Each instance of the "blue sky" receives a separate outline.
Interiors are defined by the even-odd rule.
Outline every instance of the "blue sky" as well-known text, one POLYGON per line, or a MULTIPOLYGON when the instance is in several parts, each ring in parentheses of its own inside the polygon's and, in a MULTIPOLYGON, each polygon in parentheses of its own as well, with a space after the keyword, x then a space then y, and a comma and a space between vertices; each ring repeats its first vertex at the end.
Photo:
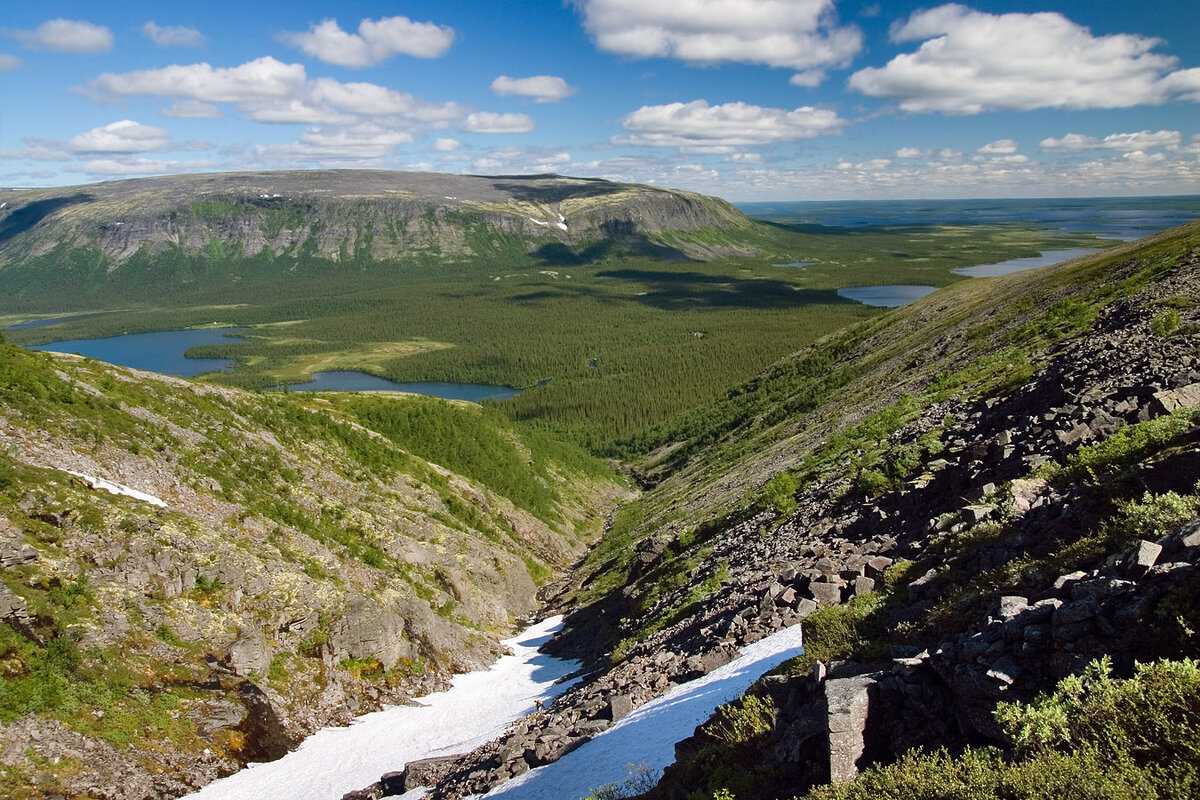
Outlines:
POLYGON ((52 2, 6 4, 0 30, 0 186, 48 186, 166 173, 326 167, 361 167, 479 173, 555 172, 688 188, 739 200, 1085 196, 1200 193, 1200 3, 1195 0, 1061 0, 932 4, 846 0, 462 0, 455 2, 52 2))

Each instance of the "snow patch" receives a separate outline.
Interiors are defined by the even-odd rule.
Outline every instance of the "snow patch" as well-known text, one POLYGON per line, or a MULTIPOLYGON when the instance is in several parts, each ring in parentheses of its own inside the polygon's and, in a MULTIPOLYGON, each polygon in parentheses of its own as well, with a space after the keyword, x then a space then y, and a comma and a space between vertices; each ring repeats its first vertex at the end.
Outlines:
POLYGON ((548 227, 549 223, 542 221, 536 219, 532 217, 528 217, 529 220, 535 224, 540 225, 538 226, 548 227))
POLYGON ((106 491, 113 494, 132 497, 165 509, 168 505, 158 497, 129 487, 80 472, 69 470, 64 470, 69 474, 79 478, 92 489, 106 491))
POLYGON ((420 697, 416 705, 394 707, 360 717, 347 727, 325 728, 307 739, 293 752, 276 761, 251 766, 231 776, 211 783, 186 800, 336 800, 346 793, 376 782, 383 773, 402 769, 407 762, 428 757, 464 753, 501 735, 512 721, 535 711, 535 699, 545 702, 567 690, 575 681, 558 682, 579 666, 577 662, 561 660, 539 654, 538 650, 562 625, 562 616, 553 617, 529 628, 504 642, 514 653, 500 658, 490 669, 454 676, 450 690, 420 697))
POLYGON ((758 677, 787 660, 803 652, 801 625, 794 625, 742 649, 742 656, 703 677, 677 687, 637 709, 612 727, 556 761, 512 779, 483 797, 510 800, 571 800, 588 796, 592 790, 610 783, 621 783, 627 776, 627 764, 646 765, 657 781, 662 771, 675 760, 674 745, 692 735, 696 727, 708 719, 717 707, 740 696, 758 677))

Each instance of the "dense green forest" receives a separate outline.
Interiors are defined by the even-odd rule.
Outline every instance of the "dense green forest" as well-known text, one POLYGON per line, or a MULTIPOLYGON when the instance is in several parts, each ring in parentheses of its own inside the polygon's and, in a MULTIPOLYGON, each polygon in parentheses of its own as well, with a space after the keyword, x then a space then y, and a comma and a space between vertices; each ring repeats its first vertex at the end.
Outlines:
MULTIPOLYGON (((508 416, 607 454, 622 454, 655 424, 719 396, 774 361, 839 328, 882 312, 838 296, 840 287, 883 284, 945 285, 962 279, 953 268, 1035 254, 1043 249, 1097 242, 1089 237, 1066 237, 1019 224, 834 228, 772 223, 729 234, 757 255, 691 260, 663 260, 669 248, 651 243, 552 245, 530 250, 519 238, 473 232, 472 247, 480 256, 468 262, 376 262, 353 255, 338 263, 301 251, 281 257, 266 251, 249 259, 215 246, 196 256, 177 251, 135 255, 113 270, 99 251, 52 251, 4 274, 13 293, 1 309, 13 322, 40 313, 119 311, 74 317, 56 325, 9 334, 20 344, 214 324, 245 326, 242 342, 196 348, 188 355, 235 358, 235 369, 208 377, 232 385, 258 389, 304 380, 314 371, 354 369, 401 381, 435 380, 529 387, 518 397, 494 403, 508 416)), ((717 234, 674 233, 700 246, 717 234)))

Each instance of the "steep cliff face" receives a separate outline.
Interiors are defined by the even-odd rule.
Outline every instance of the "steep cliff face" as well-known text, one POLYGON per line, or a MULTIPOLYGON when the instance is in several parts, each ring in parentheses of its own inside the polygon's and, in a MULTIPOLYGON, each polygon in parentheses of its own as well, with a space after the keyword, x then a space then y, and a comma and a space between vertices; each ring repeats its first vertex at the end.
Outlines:
POLYGON ((497 642, 536 609, 538 585, 570 564, 597 533, 616 486, 602 465, 560 446, 550 452, 476 406, 413 396, 317 398, 249 393, 0 344, 0 762, 0 796, 176 797, 250 761, 275 758, 319 727, 442 687, 452 673, 483 667, 500 654, 497 642), (453 452, 459 473, 405 450, 398 430, 415 416, 452 443, 470 436, 474 461, 453 452), (512 463, 527 471, 528 480, 511 481, 512 463))
MULTIPOLYGON (((442 260, 471 260, 507 247, 523 253, 554 243, 571 245, 602 240, 655 240, 679 232, 747 230, 754 225, 725 201, 686 192, 557 176, 464 176, 350 170, 178 176, 124 181, 58 189, 5 192, 6 206, 0 213, 0 264, 20 262, 56 251, 93 248, 115 268, 132 256, 171 252, 229 257, 313 257, 329 260, 406 261, 434 255, 442 260)), ((701 258, 708 251, 683 243, 683 247, 701 258)))

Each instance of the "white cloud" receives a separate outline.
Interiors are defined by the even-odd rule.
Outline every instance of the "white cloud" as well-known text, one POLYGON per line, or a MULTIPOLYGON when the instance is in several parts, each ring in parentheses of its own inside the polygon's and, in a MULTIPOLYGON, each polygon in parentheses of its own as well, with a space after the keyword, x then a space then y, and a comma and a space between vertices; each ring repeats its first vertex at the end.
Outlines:
POLYGON ((317 105, 325 105, 350 113, 370 115, 397 115, 423 122, 446 122, 462 117, 462 108, 455 103, 432 103, 419 100, 411 95, 374 84, 362 82, 342 83, 332 79, 321 78, 311 82, 307 96, 317 105))
POLYGON ((236 67, 216 68, 207 63, 187 65, 171 65, 160 69, 138 70, 119 74, 105 73, 87 82, 85 92, 95 99, 102 100, 125 96, 157 96, 187 98, 208 102, 242 102, 267 98, 283 98, 295 95, 306 83, 305 68, 299 64, 286 64, 267 55, 236 67))
POLYGON ((22 59, 10 54, 0 54, 0 72, 11 71, 17 69, 23 65, 22 59))
POLYGON ((532 131, 535 126, 534 119, 524 114, 512 113, 475 112, 468 115, 459 126, 461 130, 474 133, 496 134, 521 133, 532 131))
POLYGON ((403 54, 423 58, 436 58, 446 54, 456 35, 452 28, 429 22, 414 22, 403 15, 376 20, 362 19, 356 33, 349 33, 341 29, 336 20, 328 19, 313 25, 307 33, 289 32, 282 35, 282 39, 321 61, 350 68, 362 68, 380 63, 398 54, 403 54))
POLYGON ((490 88, 493 93, 503 96, 517 95, 531 97, 538 103, 554 103, 578 93, 577 87, 571 86, 561 77, 546 75, 541 75, 524 78, 512 78, 502 74, 493 81, 490 88))
POLYGON ((1115 108, 1164 103, 1176 96, 1200 99, 1200 69, 1171 73, 1177 62, 1175 57, 1152 52, 1162 40, 1132 34, 1092 35, 1091 31, 1056 12, 988 14, 954 3, 914 13, 906 22, 892 26, 892 39, 897 42, 924 40, 915 52, 898 55, 882 68, 862 68, 850 77, 848 86, 869 96, 894 99, 903 111, 969 114, 998 109, 1030 110, 1040 108, 1076 109, 1115 108))
POLYGON ((831 110, 803 107, 790 111, 735 102, 711 106, 704 100, 643 107, 627 115, 621 123, 631 136, 613 139, 615 143, 656 146, 689 147, 740 147, 837 134, 846 123, 831 110))
POLYGON ((217 166, 217 162, 209 160, 195 161, 181 161, 148 159, 137 157, 119 157, 89 160, 80 165, 68 167, 67 171, 84 173, 98 177, 158 174, 174 174, 210 170, 217 166))
POLYGON ((342 113, 330 107, 312 103, 303 98, 294 97, 290 98, 270 98, 246 101, 238 105, 239 109, 245 117, 254 121, 271 124, 304 124, 349 125, 357 121, 356 117, 342 113))
POLYGON ((906 159, 919 158, 928 155, 927 152, 915 147, 902 147, 896 151, 896 157, 906 159))
POLYGON ((764 160, 761 154, 757 153, 747 153, 735 152, 728 156, 725 160, 731 163, 762 164, 764 160))
POLYGON ((148 21, 140 29, 143 35, 157 46, 164 47, 203 47, 207 41, 206 37, 198 30, 182 26, 173 25, 161 26, 152 21, 148 21))
POLYGON ((984 145, 977 149, 977 153, 983 155, 1006 155, 1016 153, 1018 149, 1018 143, 1012 139, 1000 139, 984 145))
POLYGON ((794 74, 789 80, 789 84, 800 87, 809 88, 814 88, 820 85, 826 77, 826 71, 819 69, 812 69, 794 74))
POLYGON ((436 138, 433 147, 436 152, 453 152, 461 149, 461 143, 457 140, 450 138, 436 138))
POLYGON ((724 62, 752 63, 803 70, 815 66, 845 64, 862 49, 862 34, 855 26, 837 27, 833 0, 572 0, 583 11, 584 25, 602 51, 637 57, 668 57, 695 64, 716 64, 724 62))
POLYGON ((308 79, 303 65, 283 63, 269 56, 234 67, 216 68, 204 63, 117 74, 107 73, 89 81, 82 91, 97 100, 110 100, 128 96, 158 96, 180 98, 176 104, 163 113, 167 116, 212 116, 219 113, 211 103, 234 102, 243 115, 252 120, 267 123, 294 123, 320 125, 349 125, 358 122, 360 116, 388 118, 396 127, 420 126, 443 127, 463 116, 464 110, 456 103, 432 103, 376 84, 361 82, 344 83, 328 78, 308 79))
POLYGON ((568 153, 545 148, 505 147, 493 149, 471 162, 470 170, 477 173, 538 174, 559 172, 573 161, 568 153))
POLYGON ((1091 149, 1110 149, 1131 152, 1160 147, 1175 149, 1182 144, 1182 135, 1179 131, 1163 130, 1155 132, 1145 130, 1134 133, 1116 133, 1108 135, 1102 140, 1089 136, 1071 133, 1059 139, 1047 138, 1040 142, 1041 149, 1048 151, 1079 151, 1091 149))
POLYGON ((132 120, 122 120, 76 135, 66 142, 67 149, 74 152, 91 153, 139 153, 166 149, 170 143, 169 133, 166 129, 154 126, 144 125, 132 120))
POLYGON ((185 119, 220 118, 224 116, 219 108, 211 104, 195 100, 182 100, 174 103, 170 106, 160 110, 161 115, 168 118, 185 119))
POLYGON ((105 53, 111 50, 113 45, 113 35, 108 28, 85 21, 58 18, 44 22, 33 31, 19 30, 11 33, 26 49, 78 53, 105 53))

